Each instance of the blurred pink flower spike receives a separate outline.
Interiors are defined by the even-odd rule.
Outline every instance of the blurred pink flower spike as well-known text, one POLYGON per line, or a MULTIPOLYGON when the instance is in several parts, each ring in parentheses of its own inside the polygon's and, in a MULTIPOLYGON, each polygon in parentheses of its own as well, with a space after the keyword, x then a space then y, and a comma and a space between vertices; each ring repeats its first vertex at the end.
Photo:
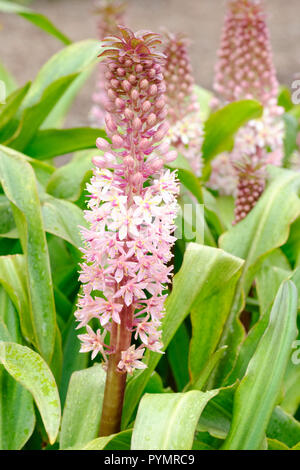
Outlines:
POLYGON ((170 125, 168 136, 169 143, 187 158, 193 170, 197 176, 201 176, 202 162, 202 157, 201 150, 203 139, 203 123, 201 118, 199 106, 194 89, 195 84, 188 49, 189 41, 183 34, 176 34, 166 33, 166 45, 164 51, 166 58, 166 63, 164 69, 164 75, 166 83, 166 93, 168 108, 168 118, 170 125))
MULTIPOLYGON (((95 13, 97 16, 97 22, 98 38, 101 40, 108 36, 113 35, 118 33, 118 24, 125 24, 125 19, 126 3, 118 0, 101 0, 95 2, 95 13)), ((101 62, 98 67, 98 73, 96 89, 92 97, 93 99, 93 105, 90 112, 90 119, 92 124, 96 127, 102 128, 104 125, 105 111, 107 103, 107 95, 105 87, 105 80, 104 73, 105 67, 101 62)))
POLYGON ((214 87, 217 93, 227 102, 245 99, 254 99, 260 101, 264 106, 264 112, 262 118, 250 121, 237 132, 234 149, 230 155, 220 156, 213 162, 210 185, 213 189, 217 189, 223 194, 233 193, 236 197, 235 223, 243 219, 255 205, 264 189, 266 176, 266 165, 271 164, 281 166, 283 155, 284 125, 280 119, 283 109, 277 105, 277 98, 279 86, 273 62, 270 39, 262 0, 228 0, 228 4, 216 71, 214 87), (237 180, 237 185, 233 191, 232 181, 237 180), (229 165, 224 165, 224 158, 228 159, 229 165))

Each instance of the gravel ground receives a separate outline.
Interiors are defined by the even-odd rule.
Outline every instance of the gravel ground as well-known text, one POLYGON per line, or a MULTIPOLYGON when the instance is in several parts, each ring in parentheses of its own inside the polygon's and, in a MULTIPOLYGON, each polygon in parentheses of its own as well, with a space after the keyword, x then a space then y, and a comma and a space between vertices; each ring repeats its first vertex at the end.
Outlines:
MULTIPOLYGON (((170 30, 186 32, 192 38, 191 55, 197 83, 211 89, 216 52, 218 46, 224 11, 224 0, 128 0, 128 25, 133 29, 150 29, 157 32, 163 25, 170 30)), ((46 60, 61 48, 61 43, 22 18, 8 14, 0 14, 0 59, 17 79, 20 85, 33 78, 46 60)), ((290 86, 294 76, 300 71, 300 31, 299 27, 300 9, 300 0, 267 0, 267 4, 275 61, 280 81, 290 86)), ((46 15, 64 32, 74 41, 96 36, 96 18, 93 14, 93 0, 34 0, 31 5, 35 10, 46 15)), ((84 87, 76 100, 66 124, 68 126, 86 125, 88 112, 91 104, 90 97, 94 87, 95 77, 93 76, 84 87)))

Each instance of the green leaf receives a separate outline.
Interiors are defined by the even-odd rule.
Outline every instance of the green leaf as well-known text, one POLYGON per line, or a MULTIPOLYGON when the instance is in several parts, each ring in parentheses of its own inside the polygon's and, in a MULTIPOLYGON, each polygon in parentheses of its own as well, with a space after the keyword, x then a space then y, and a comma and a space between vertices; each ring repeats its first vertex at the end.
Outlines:
POLYGON ((236 391, 234 399, 233 418, 229 434, 222 449, 233 450, 259 449, 268 425, 273 410, 278 399, 280 389, 290 354, 292 343, 297 333, 296 321, 297 311, 297 291, 295 285, 290 281, 286 281, 281 286, 276 297, 272 310, 269 324, 248 366, 246 374, 236 391))
POLYGON ((102 437, 95 439, 84 446, 82 450, 130 450, 130 444, 131 440, 132 430, 127 430, 117 434, 113 434, 109 436, 102 437))
POLYGON ((68 201, 57 199, 49 195, 45 195, 42 199, 42 211, 45 230, 49 233, 51 233, 67 241, 79 249, 82 244, 82 240, 79 232, 80 228, 86 226, 86 222, 83 216, 83 212, 74 204, 68 201))
POLYGON ((194 88, 195 93, 198 99, 198 101, 200 108, 201 117, 204 121, 205 120, 207 119, 210 112, 211 102, 213 96, 212 92, 197 85, 195 85, 194 88))
POLYGON ((2 80, 5 84, 6 90, 6 94, 8 95, 15 91, 17 89, 17 85, 16 81, 12 75, 10 73, 4 66, 0 61, 0 80, 2 80))
POLYGON ((61 50, 50 58, 40 70, 32 84, 32 85, 22 105, 22 109, 31 107, 40 101, 43 94, 50 84, 63 77, 82 72, 93 63, 96 62, 97 56, 99 52, 101 44, 98 40, 85 40, 70 45, 61 50))
POLYGON ((214 369, 223 356, 227 348, 227 346, 223 346, 223 347, 213 353, 199 374, 194 378, 194 382, 188 385, 188 390, 191 389, 198 390, 202 390, 205 385, 214 369))
POLYGON ((300 213, 300 200, 298 196, 300 185, 300 174, 287 170, 269 167, 269 173, 271 177, 270 183, 255 207, 245 219, 220 237, 220 247, 230 253, 245 260, 241 277, 237 287, 233 303, 219 346, 228 345, 228 351, 220 364, 214 380, 214 388, 226 382, 226 377, 232 370, 240 344, 244 339, 244 330, 238 319, 239 315, 243 308, 244 302, 256 274, 265 257, 273 250, 283 245, 288 237, 290 226, 300 213))
POLYGON ((30 393, 21 385, 14 380, 3 367, 0 367, 0 450, 18 450, 22 448, 30 437, 34 429, 35 423, 35 416, 32 397, 30 393))
POLYGON ((228 255, 224 252, 220 252, 224 254, 222 260, 220 253, 215 275, 215 279, 218 283, 218 288, 213 292, 206 296, 200 294, 198 300, 194 303, 191 311, 192 337, 190 344, 189 365, 190 374, 192 382, 196 381, 199 376, 219 344, 223 330, 225 324, 231 309, 237 283, 241 273, 241 269, 235 270, 239 265, 240 269, 242 265, 240 260, 233 259, 228 265, 228 255), (231 268, 231 277, 227 274, 231 268), (223 281, 226 277, 226 282, 223 281))
POLYGON ((62 377, 60 387, 60 392, 61 400, 62 404, 64 404, 70 379, 73 373, 73 372, 84 369, 88 366, 89 355, 86 353, 80 353, 80 342, 77 336, 79 334, 84 333, 84 328, 77 330, 76 329, 77 324, 73 315, 71 315, 67 326, 64 332, 63 341, 63 364, 62 377))
POLYGON ((11 341, 21 343, 22 339, 20 329, 20 325, 18 315, 14 306, 9 296, 4 288, 0 287, 0 322, 1 326, 0 337, 0 341, 11 341))
MULTIPOLYGON (((188 247, 185 253, 183 264, 179 272, 175 275, 172 291, 166 303, 166 314, 163 320, 162 329, 163 334, 162 339, 165 350, 170 342, 180 325, 190 312, 196 302, 199 304, 201 299, 205 300, 216 293, 220 289, 220 284, 228 282, 240 271, 242 265, 242 261, 218 249, 191 243, 188 247)), ((144 371, 135 375, 127 384, 125 395, 125 404, 123 412, 123 427, 127 425, 133 413, 141 395, 152 373, 162 356, 157 353, 151 353, 148 363, 148 368, 144 371)))
POLYGON ((183 322, 168 347, 167 353, 167 357, 170 364, 177 388, 178 391, 182 391, 182 390, 189 380, 188 367, 189 336, 188 331, 186 326, 183 322))
POLYGON ((280 86, 280 89, 278 97, 278 105, 282 107, 287 111, 291 110, 293 107, 294 106, 292 100, 290 89, 284 86, 280 86))
POLYGON ((3 127, 7 125, 12 118, 14 117, 18 110, 20 105, 27 93, 30 86, 30 82, 23 87, 15 91, 10 95, 8 97, 5 104, 0 106, 0 130, 2 131, 3 127))
POLYGON ((84 150, 90 148, 94 148, 97 155, 96 140, 98 137, 107 138, 105 131, 101 129, 99 129, 84 127, 86 128, 60 129, 45 130, 37 132, 35 136, 26 149, 26 153, 33 158, 36 158, 40 160, 44 160, 65 154, 75 152, 79 150, 84 150))
POLYGON ((0 11, 7 13, 13 13, 17 14, 31 22, 48 33, 52 35, 58 39, 65 44, 70 44, 71 40, 58 29, 54 25, 47 17, 28 8, 19 4, 15 3, 11 1, 0 0, 0 11))
POLYGON ((106 375, 101 365, 96 365, 91 368, 73 373, 70 381, 65 404, 62 422, 60 438, 60 449, 75 448, 81 448, 93 439, 97 437, 101 415, 102 403, 104 393, 105 379, 106 375))
POLYGON ((300 266, 300 218, 298 218, 292 225, 290 231, 289 237, 286 244, 282 248, 285 254, 288 258, 291 264, 296 267, 300 266))
POLYGON ((178 200, 179 209, 178 210, 175 222, 177 228, 175 232, 175 237, 182 242, 194 242, 211 246, 216 246, 215 241, 206 223, 203 204, 198 204, 187 189, 181 184, 181 191, 178 200))
POLYGON ((227 232, 221 237, 220 246, 226 251, 245 260, 242 279, 245 291, 246 293, 257 270, 260 259, 272 250, 284 244, 288 236, 291 223, 299 216, 300 210, 300 200, 298 196, 298 192, 300 187, 300 174, 287 170, 269 167, 269 172, 271 176, 271 180, 269 185, 257 204, 245 219, 227 232), (280 206, 280 212, 277 211, 280 206))
MULTIPOLYGON (((0 450, 17 450, 22 448, 32 434, 35 423, 35 416, 32 396, 23 386, 15 381, 1 365, 0 368, 0 450)), ((17 314, 12 303, 2 287, 0 290, 0 341, 13 341, 18 342, 20 339, 19 327, 17 314)))
POLYGON ((78 75, 73 73, 72 75, 64 76, 53 82, 45 89, 40 100, 31 106, 27 107, 23 110, 19 125, 14 135, 7 142, 9 146, 17 150, 25 151, 28 145, 36 134, 39 128, 55 105, 55 104, 63 95, 78 75))
POLYGON ((291 450, 285 444, 279 441, 272 439, 267 439, 268 446, 268 450, 291 450))
POLYGON ((60 405, 58 393, 53 375, 45 362, 38 354, 27 347, 22 346, 15 343, 0 342, 0 360, 7 371, 11 376, 28 390, 29 390, 33 397, 40 412, 50 443, 54 443, 59 430, 60 420, 60 405))
POLYGON ((96 149, 94 150, 88 150, 79 152, 75 154, 69 163, 59 168, 54 172, 49 181, 47 187, 47 192, 57 198, 66 199, 74 202, 78 200, 84 188, 84 182, 91 177, 93 165, 92 164, 92 157, 98 154, 96 149))
POLYGON ((288 113, 286 113, 283 117, 284 122, 285 126, 284 151, 284 166, 287 167, 289 166, 289 160, 294 151, 298 148, 297 141, 299 130, 299 119, 288 113))
POLYGON ((203 159, 207 162, 214 158, 217 155, 223 152, 232 150, 234 141, 233 138, 238 129, 249 121, 249 120, 261 117, 263 110, 261 104, 253 100, 243 100, 226 105, 225 107, 212 114, 205 123, 205 136, 202 147, 203 159))
POLYGON ((223 223, 227 230, 230 230, 232 227, 232 223, 234 219, 234 198, 231 196, 218 196, 216 199, 217 208, 223 223))
POLYGON ((27 277, 30 306, 36 341, 39 350, 46 360, 50 362, 54 347, 56 325, 54 300, 48 252, 36 182, 35 176, 32 168, 22 156, 0 145, 0 177, 4 191, 11 203, 23 250, 26 260, 27 277))
POLYGON ((27 342, 31 343, 35 343, 35 337, 30 310, 25 273, 26 271, 26 261, 24 255, 9 255, 0 257, 0 282, 5 289, 13 303, 19 315, 22 333, 27 342))
POLYGON ((201 415, 198 425, 197 430, 201 432, 207 432, 215 438, 224 440, 229 432, 232 415, 233 399, 234 393, 237 387, 237 383, 227 387, 219 388, 219 393, 211 400, 209 402, 201 415))
POLYGON ((289 447, 295 446, 300 440, 300 423, 292 416, 284 411, 281 407, 277 406, 273 413, 267 429, 267 437, 282 442, 289 447))
POLYGON ((218 393, 218 389, 204 393, 197 391, 192 391, 185 393, 144 395, 140 403, 133 431, 131 445, 131 450, 191 450, 193 443, 195 430, 201 413, 208 401, 218 393))
POLYGON ((284 394, 283 399, 279 405, 288 413, 294 415, 297 411, 300 405, 300 369, 299 364, 294 364, 290 360, 286 373, 284 381, 284 394))
POLYGON ((200 204, 203 203, 203 197, 201 183, 192 170, 188 161, 183 155, 179 154, 178 155, 177 159, 173 162, 166 165, 171 169, 177 169, 178 178, 184 185, 195 197, 200 204))
POLYGON ((40 127, 42 129, 59 128, 63 126, 65 119, 70 108, 72 104, 78 93, 91 74, 94 68, 94 64, 92 64, 78 74, 78 75, 70 86, 64 94, 56 104, 40 127))
POLYGON ((271 308, 279 288, 282 281, 286 280, 290 277, 290 273, 279 268, 272 267, 265 265, 260 269, 256 279, 256 285, 261 314, 259 319, 251 329, 240 347, 238 356, 234 367, 231 373, 225 383, 225 385, 235 382, 238 379, 242 379, 246 371, 248 364, 256 349, 260 340, 268 325, 269 321, 271 308))

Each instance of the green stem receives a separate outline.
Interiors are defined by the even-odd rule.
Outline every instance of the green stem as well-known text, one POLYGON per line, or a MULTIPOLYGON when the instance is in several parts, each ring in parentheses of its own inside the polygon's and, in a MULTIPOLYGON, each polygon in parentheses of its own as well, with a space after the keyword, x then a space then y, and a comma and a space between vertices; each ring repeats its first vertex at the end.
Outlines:
POLYGON ((132 321, 132 309, 130 308, 124 307, 121 313, 121 325, 113 322, 112 327, 110 344, 113 348, 115 352, 109 356, 106 381, 103 403, 101 420, 100 425, 99 436, 106 436, 120 432, 122 412, 124 397, 126 382, 126 373, 119 372, 117 367, 121 359, 121 352, 127 350, 131 343, 131 332, 129 327, 132 321))

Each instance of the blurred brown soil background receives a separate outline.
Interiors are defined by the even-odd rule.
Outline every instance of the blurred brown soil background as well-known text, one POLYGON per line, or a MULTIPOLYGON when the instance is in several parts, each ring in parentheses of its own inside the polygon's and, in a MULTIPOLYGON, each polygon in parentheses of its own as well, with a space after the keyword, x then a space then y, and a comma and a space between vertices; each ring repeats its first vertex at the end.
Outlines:
MULTIPOLYGON (((225 7, 225 0, 128 0, 128 24, 133 30, 146 29, 158 32, 162 26, 172 31, 185 32, 193 41, 190 49, 195 76, 198 85, 211 89, 216 53, 219 42, 225 7)), ((59 41, 20 17, 9 14, 0 14, 0 60, 16 78, 20 85, 34 78, 40 67, 56 52, 63 46, 59 41)), ((280 81, 290 87, 296 73, 300 73, 300 0, 266 0, 275 62, 280 81)), ((97 37, 96 26, 97 17, 93 14, 94 0, 34 0, 29 6, 46 15, 59 28, 74 41, 97 37)), ((94 74, 85 85, 73 106, 66 123, 66 127, 86 125, 88 113, 91 106, 91 95, 94 89, 95 79, 94 74)))

